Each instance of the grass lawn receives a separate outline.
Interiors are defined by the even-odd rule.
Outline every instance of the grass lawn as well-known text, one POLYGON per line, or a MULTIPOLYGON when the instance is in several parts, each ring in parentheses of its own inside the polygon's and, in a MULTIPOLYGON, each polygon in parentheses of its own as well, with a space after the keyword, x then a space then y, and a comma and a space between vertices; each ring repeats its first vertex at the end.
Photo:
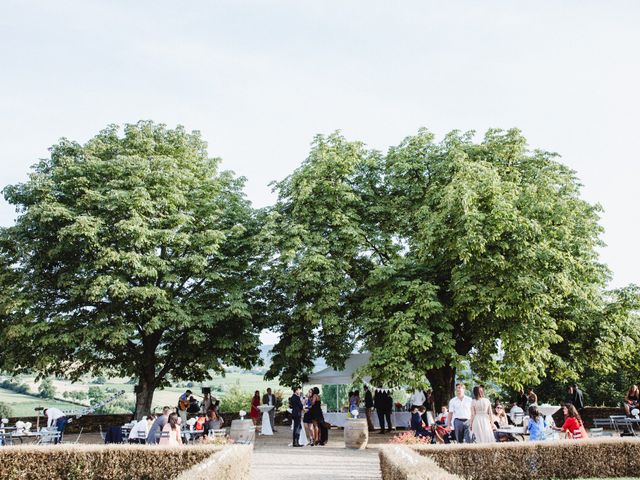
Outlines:
POLYGON ((82 408, 81 406, 62 401, 43 399, 27 395, 17 393, 10 390, 0 388, 0 402, 6 403, 11 407, 13 416, 35 416, 37 412, 33 411, 35 407, 56 407, 62 410, 74 410, 82 408))

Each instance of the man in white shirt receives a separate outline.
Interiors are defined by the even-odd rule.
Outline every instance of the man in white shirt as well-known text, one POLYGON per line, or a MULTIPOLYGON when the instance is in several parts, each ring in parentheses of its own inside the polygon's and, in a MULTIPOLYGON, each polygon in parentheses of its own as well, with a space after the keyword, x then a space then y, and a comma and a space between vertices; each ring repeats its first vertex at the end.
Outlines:
POLYGON ((464 395, 465 391, 465 387, 464 384, 456 384, 456 396, 450 400, 449 404, 448 425, 454 430, 456 441, 459 443, 471 443, 471 440, 469 428, 469 421, 471 414, 471 406, 472 402, 471 398, 464 395))
POLYGON ((423 391, 421 390, 415 390, 413 394, 411 395, 410 400, 410 408, 413 408, 414 406, 419 407, 423 406, 426 400, 426 398, 423 391))
POLYGON ((55 440, 55 444, 61 442, 65 426, 68 420, 67 416, 60 409, 53 407, 45 408, 43 412, 47 419, 47 429, 54 427, 60 432, 60 438, 55 440))
POLYGON ((151 414, 150 417, 143 416, 141 420, 136 423, 131 429, 128 437, 129 443, 146 443, 146 439, 148 434, 149 427, 155 419, 151 414))

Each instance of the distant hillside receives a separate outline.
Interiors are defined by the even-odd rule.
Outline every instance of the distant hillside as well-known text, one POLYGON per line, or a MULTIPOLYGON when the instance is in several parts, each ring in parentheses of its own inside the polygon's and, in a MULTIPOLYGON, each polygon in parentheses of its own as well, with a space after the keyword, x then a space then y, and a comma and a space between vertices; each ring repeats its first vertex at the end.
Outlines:
MULTIPOLYGON (((263 368, 259 368, 259 370, 265 370, 269 368, 271 364, 271 360, 272 352, 273 345, 261 345, 260 350, 260 357, 264 364, 263 368)), ((327 365, 324 359, 320 358, 315 361, 315 365, 314 370, 315 371, 321 370, 327 367, 327 365)))

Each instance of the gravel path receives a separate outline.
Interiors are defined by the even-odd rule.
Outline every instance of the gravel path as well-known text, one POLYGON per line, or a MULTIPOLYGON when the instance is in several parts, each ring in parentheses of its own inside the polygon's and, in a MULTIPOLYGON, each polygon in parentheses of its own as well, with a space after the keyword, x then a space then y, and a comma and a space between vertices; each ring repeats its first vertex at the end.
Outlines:
POLYGON ((377 449, 355 450, 345 449, 342 439, 342 430, 331 430, 329 443, 325 446, 294 448, 286 446, 291 440, 290 430, 282 426, 278 432, 272 437, 263 437, 259 436, 256 440, 253 455, 251 475, 252 480, 280 480, 305 478, 303 480, 330 479, 377 480, 381 479, 377 449))

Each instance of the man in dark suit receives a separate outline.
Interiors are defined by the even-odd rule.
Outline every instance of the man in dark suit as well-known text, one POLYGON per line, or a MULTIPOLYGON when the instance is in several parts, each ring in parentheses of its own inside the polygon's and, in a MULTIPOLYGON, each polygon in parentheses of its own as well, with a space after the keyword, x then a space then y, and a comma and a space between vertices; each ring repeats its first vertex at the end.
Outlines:
POLYGON ((374 407, 373 396, 368 386, 364 385, 365 395, 364 399, 365 407, 365 414, 367 421, 369 431, 373 431, 374 429, 371 416, 373 407, 374 407))
POLYGON ((385 419, 386 417, 387 425, 388 429, 391 430, 391 414, 393 402, 392 397, 384 390, 377 390, 374 397, 374 404, 378 416, 380 427, 380 434, 385 434, 385 419))
POLYGON ((292 410, 291 414, 293 421, 293 438, 292 447, 302 447, 299 442, 299 437, 301 429, 301 421, 303 409, 303 405, 300 396, 301 387, 297 386, 292 388, 293 394, 289 399, 289 406, 292 410))
POLYGON ((581 414, 583 410, 585 405, 584 404, 584 398, 583 393, 579 388, 576 382, 573 385, 573 395, 572 402, 575 407, 578 411, 581 414))

